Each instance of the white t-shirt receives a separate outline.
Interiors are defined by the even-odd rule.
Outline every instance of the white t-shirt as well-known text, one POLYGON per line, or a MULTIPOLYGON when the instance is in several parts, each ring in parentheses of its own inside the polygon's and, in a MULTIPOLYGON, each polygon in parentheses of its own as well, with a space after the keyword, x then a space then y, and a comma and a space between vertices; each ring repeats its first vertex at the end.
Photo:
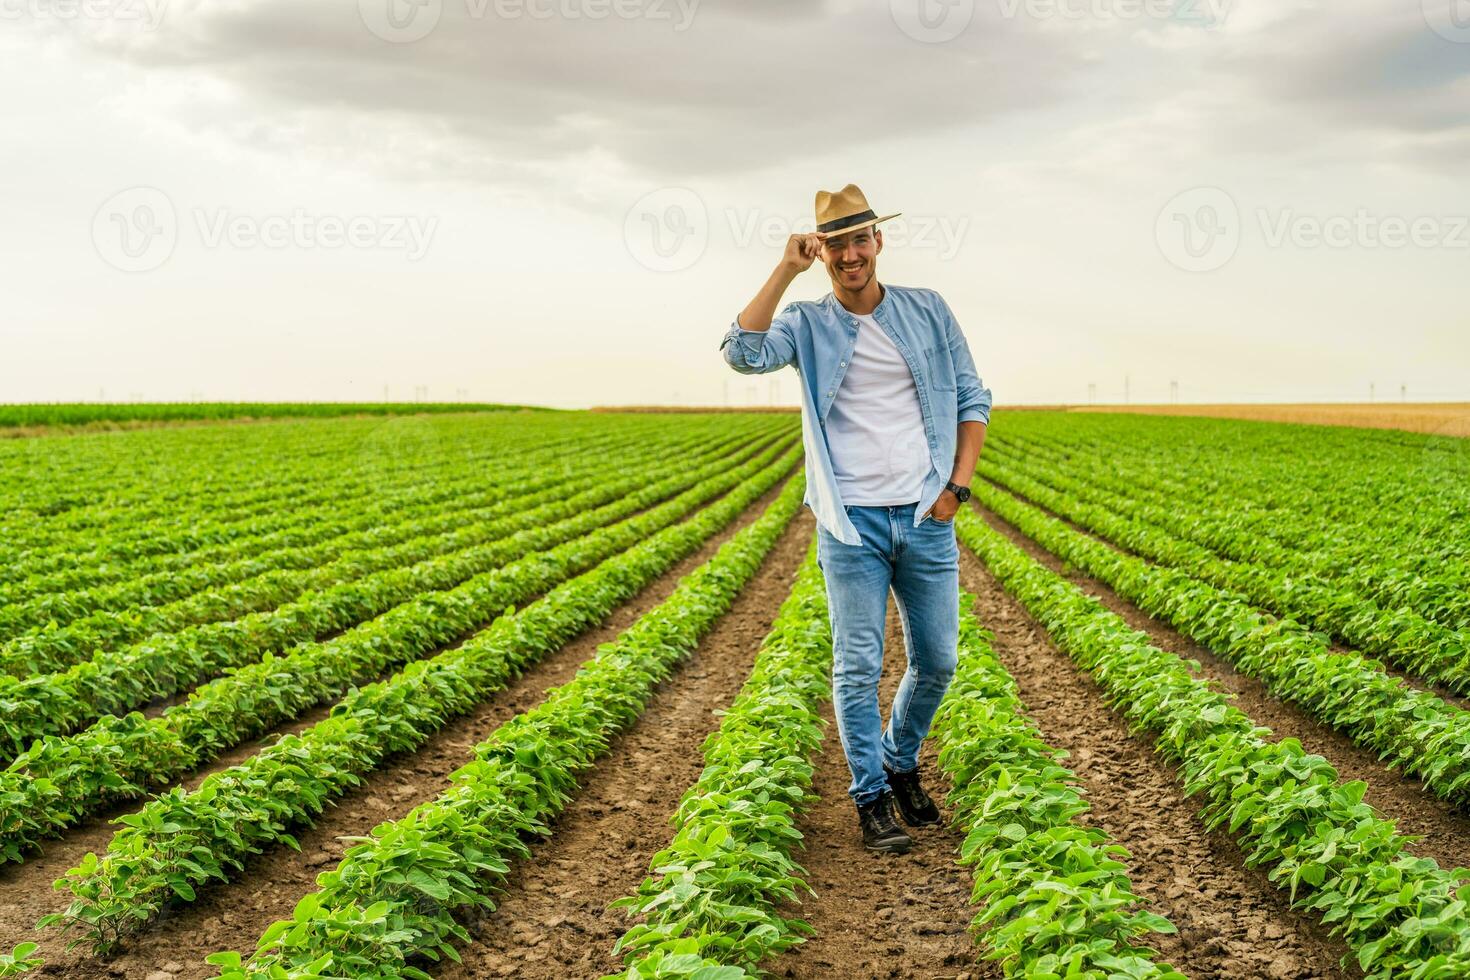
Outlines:
POLYGON ((846 505, 885 506, 918 502, 926 475, 932 467, 920 405, 913 377, 903 356, 872 316, 854 314, 860 325, 852 356, 830 409, 826 429, 833 467, 842 502, 846 505))

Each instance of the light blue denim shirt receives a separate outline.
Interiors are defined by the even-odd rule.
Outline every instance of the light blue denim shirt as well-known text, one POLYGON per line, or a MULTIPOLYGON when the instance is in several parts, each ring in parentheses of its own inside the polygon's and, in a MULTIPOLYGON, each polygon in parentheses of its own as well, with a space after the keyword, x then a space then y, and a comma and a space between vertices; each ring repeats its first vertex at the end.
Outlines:
MULTIPOLYGON (((859 534, 844 510, 834 473, 826 430, 828 414, 852 356, 860 324, 829 292, 822 300, 791 302, 775 317, 768 331, 749 331, 733 322, 719 346, 727 363, 740 374, 761 374, 792 364, 801 376, 801 410, 807 486, 804 499, 818 521, 839 541, 861 546, 859 534)), ((934 290, 884 285, 884 295, 872 315, 902 354, 914 378, 932 464, 914 513, 917 526, 945 486, 953 469, 958 423, 968 421, 989 422, 992 394, 981 382, 964 336, 946 302, 934 290)))

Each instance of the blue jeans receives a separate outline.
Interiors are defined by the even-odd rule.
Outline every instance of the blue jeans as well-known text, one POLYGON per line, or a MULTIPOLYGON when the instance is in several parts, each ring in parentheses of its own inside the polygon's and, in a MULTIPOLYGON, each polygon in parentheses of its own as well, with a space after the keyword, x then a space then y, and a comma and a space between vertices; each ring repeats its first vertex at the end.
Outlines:
POLYGON ((958 549, 953 522, 941 522, 931 517, 913 526, 915 503, 892 506, 847 506, 845 510, 860 534, 862 545, 845 545, 818 525, 818 560, 825 576, 833 633, 833 708, 853 781, 848 792, 857 804, 872 802, 887 786, 884 764, 892 771, 912 771, 918 767, 919 747, 948 688, 957 663, 958 617, 958 549), (886 731, 881 724, 877 690, 883 663, 886 610, 889 590, 895 597, 906 645, 907 667, 896 692, 886 731))

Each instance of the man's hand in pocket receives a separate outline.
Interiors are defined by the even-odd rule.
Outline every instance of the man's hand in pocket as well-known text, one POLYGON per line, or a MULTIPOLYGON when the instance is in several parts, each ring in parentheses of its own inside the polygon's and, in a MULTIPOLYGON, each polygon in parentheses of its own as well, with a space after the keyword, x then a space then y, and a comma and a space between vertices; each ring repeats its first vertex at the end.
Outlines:
POLYGON ((943 490, 930 509, 928 515, 936 520, 944 522, 952 521, 960 506, 959 502, 955 495, 947 490, 943 490))

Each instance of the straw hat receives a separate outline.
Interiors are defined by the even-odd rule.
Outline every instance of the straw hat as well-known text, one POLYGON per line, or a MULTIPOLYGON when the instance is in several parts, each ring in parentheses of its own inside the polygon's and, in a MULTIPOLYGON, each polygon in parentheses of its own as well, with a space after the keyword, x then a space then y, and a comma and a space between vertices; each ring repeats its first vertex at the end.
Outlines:
POLYGON ((902 212, 879 216, 872 210, 861 190, 854 184, 848 184, 838 192, 818 191, 815 200, 816 232, 828 235, 847 234, 898 216, 902 212))

